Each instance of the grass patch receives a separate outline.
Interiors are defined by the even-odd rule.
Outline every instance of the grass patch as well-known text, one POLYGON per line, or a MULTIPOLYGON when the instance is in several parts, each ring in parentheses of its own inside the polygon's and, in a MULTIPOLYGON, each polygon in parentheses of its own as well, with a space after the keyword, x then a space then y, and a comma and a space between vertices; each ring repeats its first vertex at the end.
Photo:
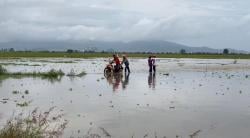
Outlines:
POLYGON ((82 71, 82 72, 77 75, 77 76, 81 77, 86 75, 87 73, 84 71, 82 71))
POLYGON ((82 73, 76 74, 73 69, 72 71, 71 69, 70 73, 67 74, 67 76, 72 77, 82 77, 86 75, 87 73, 84 71, 80 72, 82 73))
POLYGON ((56 71, 58 70, 51 69, 50 71, 46 72, 23 72, 25 73, 21 72, 7 73, 6 73, 2 75, 17 76, 15 77, 21 76, 32 77, 36 77, 51 78, 57 78, 65 75, 64 74, 61 70, 56 71))
POLYGON ((3 75, 7 73, 7 70, 5 68, 0 65, 0 75, 3 75))
POLYGON ((68 121, 63 119, 63 114, 61 114, 53 116, 51 115, 53 110, 56 108, 52 107, 47 111, 42 113, 38 111, 38 108, 37 108, 31 112, 28 116, 24 116, 23 112, 19 114, 15 117, 13 117, 7 121, 6 125, 0 130, 0 138, 33 138, 58 137, 62 136, 63 132, 67 125, 68 121))
POLYGON ((70 61, 58 61, 44 60, 29 60, 32 62, 37 62, 50 63, 76 63, 78 62, 70 61))
POLYGON ((28 105, 32 102, 26 102, 26 101, 22 103, 18 103, 15 105, 21 107, 25 107, 30 106, 28 105))
POLYGON ((50 71, 46 72, 8 72, 5 68, 0 65, 0 84, 1 84, 3 80, 10 78, 21 79, 26 77, 30 77, 34 78, 38 77, 42 79, 45 79, 51 82, 52 83, 61 81, 62 77, 66 74, 61 70, 59 70, 51 69, 50 71))
POLYGON ((14 94, 19 94, 20 92, 16 90, 15 90, 11 93, 14 94))
POLYGON ((36 78, 38 77, 42 79, 45 79, 51 82, 52 83, 56 82, 60 82, 62 78, 65 74, 60 70, 56 70, 52 69, 50 71, 46 72, 24 72, 26 73, 20 72, 15 72, 11 73, 9 72, 4 68, 0 65, 0 84, 5 80, 11 78, 20 79, 28 77, 36 78))
POLYGON ((0 65, 7 65, 20 66, 40 66, 42 65, 36 64, 30 64, 16 63, 0 63, 0 65))
POLYGON ((26 89, 24 93, 27 95, 29 94, 29 91, 27 90, 26 89))
POLYGON ((36 77, 51 78, 57 78, 61 77, 65 75, 62 70, 58 70, 52 69, 50 71, 46 72, 23 72, 25 73, 21 72, 12 72, 14 73, 9 72, 4 68, 0 65, 0 76, 10 76, 19 77, 17 76, 26 77, 36 77))
POLYGON ((59 71, 52 69, 48 72, 40 73, 37 74, 40 75, 43 77, 53 78, 53 77, 57 78, 58 77, 66 75, 61 71, 63 70, 57 70, 59 71))

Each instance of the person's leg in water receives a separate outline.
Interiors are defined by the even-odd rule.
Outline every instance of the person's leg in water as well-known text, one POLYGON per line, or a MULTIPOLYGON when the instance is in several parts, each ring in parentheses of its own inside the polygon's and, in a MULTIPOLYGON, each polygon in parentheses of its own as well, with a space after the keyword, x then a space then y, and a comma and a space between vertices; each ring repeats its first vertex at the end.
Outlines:
POLYGON ((151 74, 152 70, 152 66, 149 66, 149 71, 151 74))
POLYGON ((124 68, 129 72, 127 73, 130 73, 130 69, 128 65, 124 68))
POLYGON ((156 71, 156 66, 153 66, 153 70, 155 74, 156 71))
POLYGON ((156 84, 156 80, 155 82, 156 78, 156 75, 154 71, 152 79, 152 88, 155 88, 156 84))
POLYGON ((152 86, 153 79, 153 75, 152 72, 149 72, 148 81, 148 85, 150 89, 152 86))

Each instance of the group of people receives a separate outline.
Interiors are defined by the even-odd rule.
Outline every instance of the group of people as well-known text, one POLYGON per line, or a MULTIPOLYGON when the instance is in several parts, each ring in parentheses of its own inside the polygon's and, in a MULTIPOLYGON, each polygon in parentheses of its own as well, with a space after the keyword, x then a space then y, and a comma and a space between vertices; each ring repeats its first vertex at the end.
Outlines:
POLYGON ((117 72, 121 69, 123 64, 125 65, 125 73, 128 73, 126 72, 130 73, 129 62, 126 55, 121 56, 124 58, 122 58, 122 62, 120 62, 120 60, 117 54, 116 56, 114 53, 113 58, 112 64, 113 63, 115 63, 114 70, 117 72))
MULTIPOLYGON (((119 56, 114 54, 113 56, 113 60, 112 63, 115 63, 114 70, 117 72, 121 69, 123 64, 125 65, 125 73, 128 73, 126 72, 130 73, 129 61, 128 60, 127 56, 125 55, 122 56, 122 62, 120 62, 119 56)), ((156 70, 156 59, 155 61, 156 56, 149 56, 148 59, 149 72, 151 73, 154 72, 155 74, 156 70)))
MULTIPOLYGON (((113 58, 110 62, 107 67, 111 67, 109 68, 113 70, 111 71, 117 72, 115 73, 122 72, 123 70, 123 63, 125 66, 125 79, 123 79, 123 75, 119 73, 121 75, 114 75, 110 74, 106 77, 108 82, 113 85, 113 91, 116 91, 119 87, 121 83, 122 85, 122 89, 126 89, 127 86, 129 82, 130 68, 130 64, 127 55, 122 55, 122 59, 120 62, 120 59, 118 55, 114 54, 113 57, 113 58), (111 64, 115 64, 114 66, 111 64)), ((149 56, 147 62, 149 69, 148 84, 150 88, 154 89, 155 87, 155 81, 156 63, 156 56, 149 56)))

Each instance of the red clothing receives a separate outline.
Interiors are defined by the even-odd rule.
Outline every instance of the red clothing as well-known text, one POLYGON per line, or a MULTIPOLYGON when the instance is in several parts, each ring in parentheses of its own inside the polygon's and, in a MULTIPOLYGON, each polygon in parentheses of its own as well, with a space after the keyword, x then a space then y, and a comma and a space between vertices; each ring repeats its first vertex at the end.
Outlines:
POLYGON ((120 58, 116 57, 115 56, 114 61, 116 65, 120 65, 121 64, 119 59, 120 58))

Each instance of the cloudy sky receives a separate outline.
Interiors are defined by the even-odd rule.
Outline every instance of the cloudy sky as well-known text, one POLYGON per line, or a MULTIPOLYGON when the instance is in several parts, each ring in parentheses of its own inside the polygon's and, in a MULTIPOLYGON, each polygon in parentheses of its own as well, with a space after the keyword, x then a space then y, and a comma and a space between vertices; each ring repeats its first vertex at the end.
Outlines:
POLYGON ((207 46, 215 48, 226 48, 224 47, 246 50, 250 50, 250 0, 0 0, 0 43, 6 42, 37 41, 76 41, 93 40, 116 41, 151 40, 163 40, 175 42, 192 46, 207 46))

